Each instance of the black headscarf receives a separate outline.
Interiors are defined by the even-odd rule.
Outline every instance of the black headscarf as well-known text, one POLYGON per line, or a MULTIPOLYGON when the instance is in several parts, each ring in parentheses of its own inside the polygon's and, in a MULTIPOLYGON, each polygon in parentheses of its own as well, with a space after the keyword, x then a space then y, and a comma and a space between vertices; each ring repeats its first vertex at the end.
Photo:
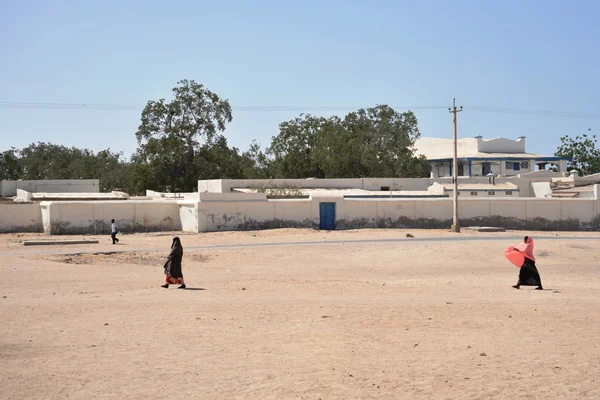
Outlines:
POLYGON ((175 236, 173 239, 171 249, 177 249, 181 250, 182 253, 183 249, 183 248, 179 237, 175 236))

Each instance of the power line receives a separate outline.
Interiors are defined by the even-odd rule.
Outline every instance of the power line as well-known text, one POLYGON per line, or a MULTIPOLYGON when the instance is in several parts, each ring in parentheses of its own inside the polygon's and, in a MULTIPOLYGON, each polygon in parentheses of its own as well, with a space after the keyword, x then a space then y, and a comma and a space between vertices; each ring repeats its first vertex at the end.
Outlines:
MULTIPOLYGON (((58 110, 78 110, 101 111, 142 111, 146 105, 108 104, 86 103, 57 103, 35 102, 0 102, 0 108, 9 109, 58 110)), ((465 110, 478 112, 504 114, 523 115, 578 119, 600 119, 600 113, 575 112, 547 110, 525 109, 479 106, 464 106, 465 110)), ((296 112, 319 111, 323 112, 350 111, 367 107, 355 106, 279 106, 271 105, 237 106, 233 105, 232 110, 240 112, 296 112)), ((447 106, 441 105, 436 105, 422 106, 391 106, 395 109, 406 110, 438 110, 447 109, 447 106)))
MULTIPOLYGON (((55 103, 12 102, 0 102, 0 108, 21 109, 36 109, 59 110, 88 110, 111 111, 141 111, 146 106, 142 105, 101 104, 55 103)), ((301 112, 309 110, 320 111, 339 111, 354 110, 366 107, 340 106, 278 106, 266 105, 264 106, 256 105, 254 106, 232 106, 232 110, 239 111, 251 111, 256 112, 260 111, 271 112, 278 111, 301 112)), ((443 109, 447 106, 398 106, 397 109, 443 109)))
POLYGON ((472 111, 513 114, 532 115, 539 116, 558 117, 569 118, 600 119, 600 113, 590 113, 576 112, 560 111, 540 110, 522 109, 475 106, 465 106, 465 109, 472 111))

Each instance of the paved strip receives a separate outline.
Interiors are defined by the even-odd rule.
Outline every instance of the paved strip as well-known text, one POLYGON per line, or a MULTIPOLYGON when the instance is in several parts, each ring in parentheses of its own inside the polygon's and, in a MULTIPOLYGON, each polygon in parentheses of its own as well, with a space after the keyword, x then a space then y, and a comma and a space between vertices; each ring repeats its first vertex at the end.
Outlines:
POLYGON ((23 246, 37 246, 66 245, 89 244, 97 244, 100 242, 97 240, 27 240, 23 242, 23 246))
MULTIPOLYGON (((185 249, 199 250, 222 249, 245 248, 259 247, 304 246, 351 244, 366 244, 428 242, 463 242, 522 241, 524 235, 518 236, 484 237, 435 237, 413 238, 375 239, 326 240, 322 241, 303 241, 281 242, 254 243, 232 244, 226 244, 191 246, 185 246, 185 249)), ((95 254, 139 253, 163 252, 170 250, 168 248, 141 248, 137 249, 93 251, 94 250, 78 251, 70 251, 66 250, 58 251, 36 252, 0 252, 0 256, 11 255, 72 255, 95 254)), ((536 236, 534 240, 539 241, 568 240, 576 241, 585 240, 600 240, 600 237, 578 236, 536 236)))

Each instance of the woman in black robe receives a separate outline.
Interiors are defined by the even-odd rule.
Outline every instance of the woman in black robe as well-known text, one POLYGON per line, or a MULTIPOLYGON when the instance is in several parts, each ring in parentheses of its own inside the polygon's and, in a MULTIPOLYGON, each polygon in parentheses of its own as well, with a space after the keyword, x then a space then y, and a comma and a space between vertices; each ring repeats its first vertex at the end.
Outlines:
POLYGON ((533 240, 530 236, 525 236, 524 241, 516 249, 514 249, 524 254, 524 262, 520 269, 519 278, 518 283, 512 287, 518 289, 522 286, 537 286, 536 290, 543 290, 540 276, 535 263, 535 258, 533 254, 534 246, 533 240))
POLYGON ((163 288, 168 288, 170 284, 180 284, 179 289, 185 289, 186 287, 183 277, 182 270, 182 265, 183 249, 179 237, 174 237, 173 240, 170 253, 168 257, 167 261, 164 265, 164 272, 166 276, 166 284, 162 285, 163 288))

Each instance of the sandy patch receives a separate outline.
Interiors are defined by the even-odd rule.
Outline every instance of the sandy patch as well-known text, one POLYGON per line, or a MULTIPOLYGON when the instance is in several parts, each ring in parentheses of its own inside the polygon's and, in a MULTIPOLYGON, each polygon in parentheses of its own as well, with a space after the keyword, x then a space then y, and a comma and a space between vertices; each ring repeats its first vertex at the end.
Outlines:
MULTIPOLYGON (((0 397, 4 399, 57 398, 82 399, 244 399, 458 399, 525 398, 600 399, 600 348, 600 259, 593 241, 539 240, 536 244, 539 268, 546 291, 512 290, 518 271, 502 257, 507 240, 479 242, 416 242, 348 243, 296 246, 252 247, 185 251, 183 271, 190 290, 162 289, 162 268, 170 243, 170 236, 122 235, 122 247, 107 243, 83 248, 98 253, 73 256, 37 254, 42 248, 9 247, 4 236, 0 288, 0 397), (130 253, 105 254, 118 248, 130 253)), ((207 244, 285 242, 323 240, 403 237, 408 231, 323 232, 291 230, 263 232, 181 236, 184 246, 207 244)), ((423 235, 450 235, 444 232, 410 230, 417 238, 423 235)), ((57 246, 59 250, 75 254, 71 246, 57 246)))

